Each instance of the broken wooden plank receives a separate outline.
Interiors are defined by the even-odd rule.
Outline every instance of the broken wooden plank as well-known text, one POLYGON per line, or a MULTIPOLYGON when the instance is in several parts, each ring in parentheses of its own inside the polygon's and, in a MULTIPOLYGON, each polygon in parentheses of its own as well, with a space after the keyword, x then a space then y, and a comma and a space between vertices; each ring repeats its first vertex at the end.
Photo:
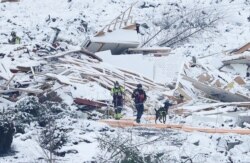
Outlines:
POLYGON ((250 129, 233 129, 217 128, 207 128, 195 127, 187 126, 183 126, 181 129, 184 131, 189 132, 193 132, 197 131, 200 132, 209 133, 216 134, 214 133, 225 134, 235 134, 246 135, 250 135, 250 129))
MULTIPOLYGON (((200 105, 188 106, 182 106, 182 110, 183 109, 190 112, 190 113, 203 111, 208 109, 210 108, 214 108, 226 106, 230 106, 245 107, 250 107, 250 102, 227 102, 229 103, 223 102, 225 103, 221 102, 215 102, 217 103, 204 104, 200 105)), ((175 109, 177 110, 180 108, 175 109)))
POLYGON ((11 71, 7 68, 5 66, 2 62, 0 65, 0 77, 1 77, 6 80, 8 81, 12 76, 13 75, 11 71))
POLYGON ((36 77, 35 72, 32 66, 30 68, 33 75, 34 80, 36 80, 36 77))
POLYGON ((79 98, 75 98, 74 101, 76 104, 80 105, 84 105, 93 107, 100 108, 104 106, 109 106, 105 103, 101 102, 92 100, 79 98))
POLYGON ((31 71, 30 67, 17 66, 17 69, 22 72, 27 72, 31 71))
POLYGON ((65 52, 62 53, 58 53, 54 55, 47 56, 43 57, 40 58, 45 59, 57 58, 62 57, 66 55, 76 53, 80 51, 81 50, 74 50, 65 52))
POLYGON ((229 53, 233 54, 231 53, 236 54, 240 54, 250 49, 250 42, 246 44, 238 49, 234 50, 231 52, 229 53))
POLYGON ((13 79, 15 77, 15 73, 8 81, 5 86, 8 87, 10 83, 13 79))
POLYGON ((20 0, 1 0, 1 3, 8 2, 20 2, 20 0))
MULTIPOLYGON (((153 56, 156 57, 165 57, 169 55, 171 53, 153 53, 153 56)), ((146 55, 148 54, 143 54, 146 55)))
POLYGON ((234 129, 216 128, 212 128, 194 127, 185 125, 177 124, 155 124, 151 123, 145 124, 139 124, 135 122, 132 120, 122 120, 124 119, 118 120, 111 120, 105 119, 103 120, 98 121, 104 123, 105 123, 113 127, 118 127, 122 128, 131 127, 144 127, 148 128, 165 129, 174 129, 181 130, 187 132, 201 132, 215 134, 215 133, 226 134, 232 134, 230 133, 245 135, 250 135, 250 129, 234 129))
POLYGON ((0 97, 0 102, 10 105, 14 104, 13 103, 13 102, 6 99, 2 97, 0 97))
POLYGON ((234 81, 240 85, 245 85, 246 83, 242 77, 238 76, 234 78, 234 81))
POLYGON ((35 94, 39 94, 43 92, 43 90, 37 89, 23 88, 17 88, 2 86, 0 85, 1 88, 13 90, 23 92, 31 93, 35 94))
POLYGON ((220 101, 225 102, 245 102, 250 101, 250 98, 247 97, 242 95, 232 93, 223 89, 218 88, 210 86, 209 86, 187 76, 183 75, 183 79, 188 81, 192 83, 192 84, 195 88, 204 92, 208 95, 220 100, 220 101))
POLYGON ((4 94, 9 93, 16 92, 18 91, 12 90, 0 90, 0 94, 4 94))
POLYGON ((50 88, 44 91, 40 94, 39 93, 40 96, 44 94, 44 93, 49 94, 56 91, 57 90, 62 88, 68 85, 62 85, 60 86, 59 87, 54 89, 50 89, 50 88))
POLYGON ((55 55, 42 57, 43 59, 47 59, 56 58, 63 57, 63 56, 75 53, 81 53, 86 55, 87 56, 97 60, 100 62, 102 62, 102 59, 97 56, 93 53, 89 51, 88 50, 83 48, 84 49, 78 50, 74 50, 62 53, 59 53, 55 55))
POLYGON ((128 51, 129 53, 133 53, 148 54, 154 54, 163 55, 167 55, 171 52, 171 48, 165 47, 150 47, 146 48, 129 48, 128 51))
POLYGON ((88 50, 84 48, 83 49, 82 47, 81 52, 92 58, 96 59, 101 62, 104 61, 102 59, 93 53, 88 50))
POLYGON ((91 79, 94 81, 95 81, 100 84, 100 85, 106 89, 111 90, 113 87, 113 85, 111 85, 102 80, 98 78, 92 77, 88 77, 91 79))
POLYGON ((240 58, 235 58, 230 60, 226 60, 222 61, 224 65, 224 66, 232 64, 245 64, 249 66, 250 64, 250 57, 238 57, 240 58))
POLYGON ((71 85, 72 84, 68 78, 66 76, 53 74, 51 73, 46 73, 45 75, 46 77, 58 80, 59 82, 64 84, 71 85))

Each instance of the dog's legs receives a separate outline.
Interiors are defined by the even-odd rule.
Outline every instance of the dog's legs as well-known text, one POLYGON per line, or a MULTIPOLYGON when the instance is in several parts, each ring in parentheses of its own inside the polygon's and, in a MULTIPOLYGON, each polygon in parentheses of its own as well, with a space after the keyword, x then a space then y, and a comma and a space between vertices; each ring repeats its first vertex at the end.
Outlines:
POLYGON ((161 122, 162 118, 162 115, 161 117, 160 115, 159 120, 162 124, 162 120, 161 122))
POLYGON ((164 111, 163 116, 163 122, 165 125, 166 121, 166 113, 164 111))
POLYGON ((158 111, 155 109, 156 113, 155 122, 156 125, 157 123, 157 121, 159 117, 158 111))
POLYGON ((158 113, 156 113, 155 122, 156 125, 157 123, 157 121, 159 117, 158 113))

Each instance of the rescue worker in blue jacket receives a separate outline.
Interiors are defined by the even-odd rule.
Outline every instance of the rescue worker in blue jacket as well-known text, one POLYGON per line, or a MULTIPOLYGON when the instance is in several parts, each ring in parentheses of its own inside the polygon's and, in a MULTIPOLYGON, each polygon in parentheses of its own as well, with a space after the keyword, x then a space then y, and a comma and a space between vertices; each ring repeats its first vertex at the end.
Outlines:
POLYGON ((118 119, 122 118, 122 116, 121 112, 123 107, 123 103, 124 89, 119 83, 117 80, 114 84, 114 86, 111 90, 111 94, 113 97, 113 103, 115 111, 115 113, 114 118, 118 120, 118 119))
POLYGON ((142 88, 142 85, 140 84, 138 84, 136 89, 133 92, 132 97, 134 100, 135 106, 137 110, 137 115, 136 122, 139 123, 140 123, 140 120, 144 110, 144 102, 146 101, 147 97, 146 93, 145 92, 142 88))

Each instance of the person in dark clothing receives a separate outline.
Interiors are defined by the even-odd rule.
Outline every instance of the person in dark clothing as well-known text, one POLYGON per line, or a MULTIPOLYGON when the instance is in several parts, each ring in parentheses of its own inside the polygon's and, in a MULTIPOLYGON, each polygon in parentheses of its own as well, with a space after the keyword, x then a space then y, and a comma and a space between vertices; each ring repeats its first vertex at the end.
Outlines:
POLYGON ((139 123, 140 123, 140 120, 144 110, 144 102, 146 101, 147 97, 146 93, 145 92, 142 88, 142 86, 143 85, 139 84, 137 85, 137 89, 134 90, 132 96, 133 100, 134 99, 136 110, 137 108, 137 115, 136 122, 139 123))
POLYGON ((140 24, 136 23, 136 29, 137 33, 140 33, 140 24))
POLYGON ((21 42, 20 36, 19 38, 16 34, 16 32, 12 31, 11 33, 11 37, 13 38, 9 39, 8 38, 8 42, 11 44, 20 44, 21 42))
POLYGON ((113 102, 115 110, 115 114, 114 117, 115 119, 119 119, 122 118, 121 111, 123 106, 123 102, 124 88, 121 86, 120 85, 117 80, 114 84, 114 86, 111 90, 111 94, 113 97, 113 102))

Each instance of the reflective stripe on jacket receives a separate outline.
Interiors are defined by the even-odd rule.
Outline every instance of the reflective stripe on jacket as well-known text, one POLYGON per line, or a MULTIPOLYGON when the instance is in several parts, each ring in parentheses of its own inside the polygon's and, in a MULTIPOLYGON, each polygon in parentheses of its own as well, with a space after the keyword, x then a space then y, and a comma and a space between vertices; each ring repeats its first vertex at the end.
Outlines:
POLYGON ((115 96, 114 95, 116 96, 117 95, 123 96, 121 95, 124 93, 124 89, 121 85, 119 88, 112 88, 111 91, 111 95, 115 96))

